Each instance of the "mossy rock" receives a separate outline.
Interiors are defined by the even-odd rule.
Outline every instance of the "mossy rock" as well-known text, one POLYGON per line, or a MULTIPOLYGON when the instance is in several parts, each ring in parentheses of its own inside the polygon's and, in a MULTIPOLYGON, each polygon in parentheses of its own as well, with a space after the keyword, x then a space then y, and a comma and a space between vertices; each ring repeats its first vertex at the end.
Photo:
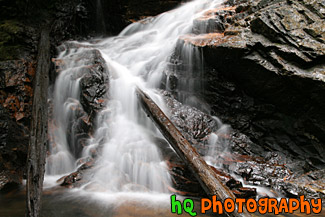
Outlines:
POLYGON ((19 50, 23 48, 22 43, 24 33, 24 29, 22 25, 17 21, 13 20, 5 20, 0 22, 0 60, 7 60, 14 59, 18 58, 19 50))

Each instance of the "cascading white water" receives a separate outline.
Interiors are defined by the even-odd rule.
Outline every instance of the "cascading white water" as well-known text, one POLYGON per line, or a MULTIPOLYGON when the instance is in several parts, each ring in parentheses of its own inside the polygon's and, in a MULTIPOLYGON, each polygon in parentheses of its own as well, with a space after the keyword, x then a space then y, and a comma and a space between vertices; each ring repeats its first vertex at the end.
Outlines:
POLYGON ((205 159, 207 162, 209 164, 216 167, 222 167, 222 164, 214 162, 216 161, 215 155, 216 156, 223 157, 223 156, 227 150, 228 152, 229 138, 226 136, 230 134, 231 128, 229 125, 223 124, 221 120, 217 117, 213 117, 215 121, 216 121, 218 125, 218 129, 217 131, 210 134, 209 139, 209 147, 208 152, 205 156, 205 159))
MULTIPOLYGON (((64 174, 72 171, 77 164, 69 146, 66 133, 68 123, 74 116, 71 112, 71 106, 79 106, 79 82, 78 70, 85 64, 77 59, 78 54, 85 52, 90 49, 98 49, 105 60, 110 74, 109 93, 109 99, 105 109, 97 116, 97 127, 94 137, 89 142, 89 146, 85 147, 82 157, 87 157, 91 148, 102 147, 95 166, 92 170, 90 181, 81 188, 86 190, 110 192, 135 191, 142 191, 167 192, 166 184, 170 181, 158 149, 153 141, 153 137, 160 137, 159 133, 138 107, 135 91, 135 87, 139 86, 147 92, 166 113, 164 102, 160 95, 154 91, 159 87, 169 59, 175 49, 178 38, 183 35, 191 32, 194 19, 202 15, 205 11, 220 4, 223 0, 196 0, 185 4, 178 8, 142 22, 135 23, 129 26, 117 36, 106 39, 96 43, 81 43, 73 49, 67 49, 58 56, 64 61, 65 65, 56 82, 54 98, 54 112, 55 128, 54 139, 56 144, 47 160, 47 174, 53 175, 64 174)), ((183 51, 188 52, 189 48, 183 51)))
POLYGON ((58 57, 58 59, 64 59, 65 63, 61 68, 61 72, 56 81, 55 86, 53 109, 53 126, 51 126, 52 132, 53 145, 49 146, 50 155, 47 159, 46 169, 46 173, 51 175, 62 174, 72 171, 75 167, 75 158, 72 154, 69 145, 67 133, 69 123, 74 117, 75 110, 74 108, 80 105, 79 99, 80 93, 80 88, 79 84, 80 78, 76 78, 74 77, 82 66, 84 66, 84 63, 80 61, 76 61, 74 57, 76 54, 84 51, 84 49, 71 49, 69 50, 65 49, 58 57))
POLYGON ((187 43, 178 43, 176 49, 175 54, 180 61, 181 59, 181 64, 171 65, 170 69, 173 73, 177 74, 177 77, 181 77, 181 79, 178 79, 177 86, 177 99, 181 102, 188 105, 198 108, 202 111, 209 112, 209 108, 205 105, 207 104, 202 102, 196 94, 196 93, 204 91, 203 85, 203 81, 204 61, 202 56, 202 52, 196 47, 191 44, 187 43))

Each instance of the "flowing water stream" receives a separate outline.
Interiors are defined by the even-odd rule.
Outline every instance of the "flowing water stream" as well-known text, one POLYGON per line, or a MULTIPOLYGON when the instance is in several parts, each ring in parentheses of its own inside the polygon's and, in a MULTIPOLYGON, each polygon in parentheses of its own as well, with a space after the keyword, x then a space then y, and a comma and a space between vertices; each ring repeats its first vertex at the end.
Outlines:
MULTIPOLYGON (((193 47, 187 44, 177 47, 179 37, 191 32, 193 28, 193 21, 206 11, 215 7, 223 2, 222 0, 193 0, 173 10, 153 18, 149 18, 130 25, 117 36, 88 42, 70 42, 63 45, 57 59, 63 62, 55 84, 53 95, 53 113, 52 118, 54 122, 52 134, 53 146, 48 147, 50 154, 47 159, 42 212, 42 216, 175 216, 170 213, 169 192, 167 188, 170 182, 170 178, 155 139, 163 137, 142 111, 138 104, 135 92, 136 85, 147 92, 168 116, 169 112, 164 101, 157 90, 161 85, 169 65, 172 54, 177 50, 189 68, 184 69, 190 74, 178 83, 178 99, 182 102, 205 111, 210 110, 194 96, 187 93, 193 93, 199 88, 203 88, 198 78, 203 67, 203 62, 199 52, 193 47), (80 151, 74 133, 68 134, 69 125, 74 124, 76 114, 81 105, 80 92, 80 84, 83 74, 83 68, 88 67, 94 56, 94 50, 100 53, 104 60, 109 77, 107 103, 96 118, 94 133, 91 138, 87 140, 87 145, 80 151), (86 173, 82 185, 77 188, 52 192, 53 187, 58 185, 57 179, 74 171, 91 156, 94 149, 99 151, 94 167, 86 173)), ((21 216, 25 206, 24 197, 21 193, 17 195, 0 198, 0 216, 21 216)), ((228 133, 229 127, 216 118, 219 129, 210 138, 211 148, 208 153, 213 154, 215 150, 214 144, 226 143, 228 141, 220 141, 218 134, 228 133)), ((205 31, 206 25, 195 28, 205 31)), ((97 5, 102 1, 98 0, 97 5)))
MULTIPOLYGON (((45 187, 55 185, 54 180, 63 175, 72 172, 79 166, 78 160, 85 159, 90 156, 90 152, 95 148, 100 150, 95 166, 90 173, 86 183, 76 191, 89 195, 99 194, 103 195, 130 194, 137 194, 146 192, 152 196, 152 192, 159 194, 169 192, 165 186, 169 185, 170 179, 155 142, 152 138, 162 136, 138 106, 135 91, 137 85, 147 92, 164 111, 168 114, 163 98, 156 91, 160 86, 170 58, 174 51, 179 37, 192 31, 194 19, 198 18, 206 11, 221 4, 222 0, 196 0, 185 4, 178 8, 155 17, 131 24, 117 36, 93 42, 70 42, 75 46, 69 48, 65 47, 57 59, 63 61, 54 89, 54 95, 53 120, 55 120, 55 130, 53 134, 54 146, 50 147, 51 155, 47 158, 45 187), (67 132, 68 126, 75 116, 76 109, 80 104, 80 76, 82 70, 88 63, 79 59, 82 55, 89 59, 94 58, 87 54, 94 49, 99 51, 105 61, 109 74, 109 85, 108 102, 105 108, 98 114, 94 136, 88 141, 88 145, 84 148, 81 155, 76 154, 77 147, 72 147, 74 135, 68 136, 67 132)), ((180 51, 192 61, 196 63, 200 61, 200 57, 196 58, 198 52, 193 52, 193 48, 185 45, 180 51)), ((185 83, 180 86, 188 91, 195 88, 201 88, 197 85, 190 83, 187 89, 185 83)))

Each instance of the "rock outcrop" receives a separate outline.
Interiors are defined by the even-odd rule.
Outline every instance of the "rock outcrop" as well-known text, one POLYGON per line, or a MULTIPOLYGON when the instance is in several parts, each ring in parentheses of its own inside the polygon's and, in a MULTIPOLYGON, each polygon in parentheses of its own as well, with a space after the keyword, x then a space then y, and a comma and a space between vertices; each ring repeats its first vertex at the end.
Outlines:
POLYGON ((228 0, 224 6, 210 11, 196 21, 193 30, 193 34, 182 37, 179 41, 179 46, 190 45, 201 51, 205 61, 205 67, 203 71, 204 87, 199 94, 210 106, 212 114, 217 116, 234 128, 233 141, 237 141, 231 145, 231 150, 235 153, 264 158, 268 161, 267 165, 281 165, 286 168, 272 169, 281 173, 275 181, 269 172, 263 170, 259 171, 259 166, 244 164, 246 169, 242 167, 232 168, 238 175, 246 176, 247 183, 273 187, 288 196, 303 194, 311 196, 324 196, 319 184, 322 177, 318 175, 318 187, 306 188, 301 180, 299 186, 295 183, 302 179, 309 183, 314 179, 303 174, 315 173, 319 174, 324 165, 325 123, 324 102, 322 98, 325 93, 324 73, 325 35, 324 16, 325 6, 322 1, 295 0, 261 1, 251 1, 247 0, 235 1, 228 0), (249 167, 248 172, 242 172, 249 167))
POLYGON ((39 32, 33 27, 26 25, 21 21, 25 19, 24 3, 17 1, 5 1, 1 1, 0 44, 0 137, 0 190, 15 183, 17 184, 22 181, 25 171, 25 167, 27 159, 27 152, 29 140, 31 118, 33 97, 34 81, 36 66, 36 57, 38 44, 39 32))
POLYGON ((150 16, 155 16, 161 13, 165 12, 174 8, 183 2, 188 0, 135 0, 99 0, 95 1, 89 0, 69 0, 69 1, 53 3, 57 9, 56 18, 54 22, 54 31, 63 38, 68 36, 69 39, 76 39, 76 37, 82 37, 104 35, 116 35, 129 24, 150 16))
POLYGON ((217 121, 210 116, 199 110, 197 108, 182 104, 173 97, 172 94, 166 91, 162 91, 161 93, 164 98, 166 102, 166 106, 167 106, 170 112, 169 117, 170 119, 181 132, 190 143, 197 149, 200 154, 204 155, 207 153, 209 144, 208 145, 209 135, 212 133, 217 131, 219 127, 217 121))
POLYGON ((173 9, 180 4, 189 1, 187 0, 148 0, 141 0, 135 1, 129 0, 125 0, 125 6, 124 6, 126 11, 125 18, 128 20, 132 21, 136 21, 149 16, 155 16, 162 13, 170 10, 173 9))
MULTIPOLYGON (((87 144, 87 140, 93 132, 94 129, 95 119, 98 113, 106 106, 108 97, 107 94, 109 87, 109 73, 105 61, 98 50, 89 48, 88 50, 82 52, 78 52, 78 49, 84 49, 71 42, 67 42, 59 47, 60 50, 66 50, 75 54, 66 57, 62 59, 53 59, 53 60, 57 67, 57 73, 63 73, 62 71, 70 68, 72 63, 72 65, 78 68, 71 77, 71 82, 77 82, 79 86, 76 88, 80 89, 79 94, 73 98, 68 97, 64 99, 64 103, 72 100, 73 106, 68 107, 70 110, 66 127, 68 144, 71 154, 77 159, 80 157, 83 149, 87 144)), ((51 113, 49 121, 50 129, 49 138, 51 146, 55 147, 56 145, 53 137, 57 129, 57 121, 51 110, 51 113)), ((64 95, 66 92, 58 93, 64 95)))
POLYGON ((31 59, 29 63, 25 60, 18 60, 14 61, 4 61, 0 63, 1 70, 0 73, 1 84, 0 89, 0 104, 0 129, 1 133, 0 140, 0 174, 2 181, 0 185, 0 189, 8 183, 17 183, 21 182, 24 174, 27 157, 27 152, 29 140, 29 130, 31 118, 31 111, 33 99, 33 81, 35 74, 35 62, 31 59))

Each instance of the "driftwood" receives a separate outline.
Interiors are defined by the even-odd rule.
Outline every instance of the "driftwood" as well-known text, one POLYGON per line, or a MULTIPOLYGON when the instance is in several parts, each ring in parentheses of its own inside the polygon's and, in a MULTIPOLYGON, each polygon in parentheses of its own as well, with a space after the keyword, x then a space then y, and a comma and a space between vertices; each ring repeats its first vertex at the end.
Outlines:
MULTIPOLYGON (((137 94, 140 102, 146 114, 150 117, 166 139, 170 144, 179 156, 186 164, 189 168, 209 197, 210 196, 216 195, 217 199, 223 201, 228 198, 235 200, 235 197, 231 190, 223 184, 216 174, 200 155, 198 153, 194 147, 189 143, 181 133, 163 112, 151 98, 144 92, 139 88, 137 88, 137 94)), ((228 213, 229 216, 244 216, 246 217, 251 216, 244 207, 243 213, 232 212, 234 213, 228 213)))
POLYGON ((41 197, 42 191, 45 168, 45 164, 47 140, 47 116, 48 112, 47 101, 48 97, 47 96, 49 81, 50 59, 50 38, 48 29, 42 30, 39 45, 39 50, 37 60, 38 61, 36 71, 34 87, 34 94, 32 112, 31 129, 27 163, 27 175, 26 190, 27 198, 26 202, 27 208, 26 213, 26 217, 35 217, 40 216, 41 197))

